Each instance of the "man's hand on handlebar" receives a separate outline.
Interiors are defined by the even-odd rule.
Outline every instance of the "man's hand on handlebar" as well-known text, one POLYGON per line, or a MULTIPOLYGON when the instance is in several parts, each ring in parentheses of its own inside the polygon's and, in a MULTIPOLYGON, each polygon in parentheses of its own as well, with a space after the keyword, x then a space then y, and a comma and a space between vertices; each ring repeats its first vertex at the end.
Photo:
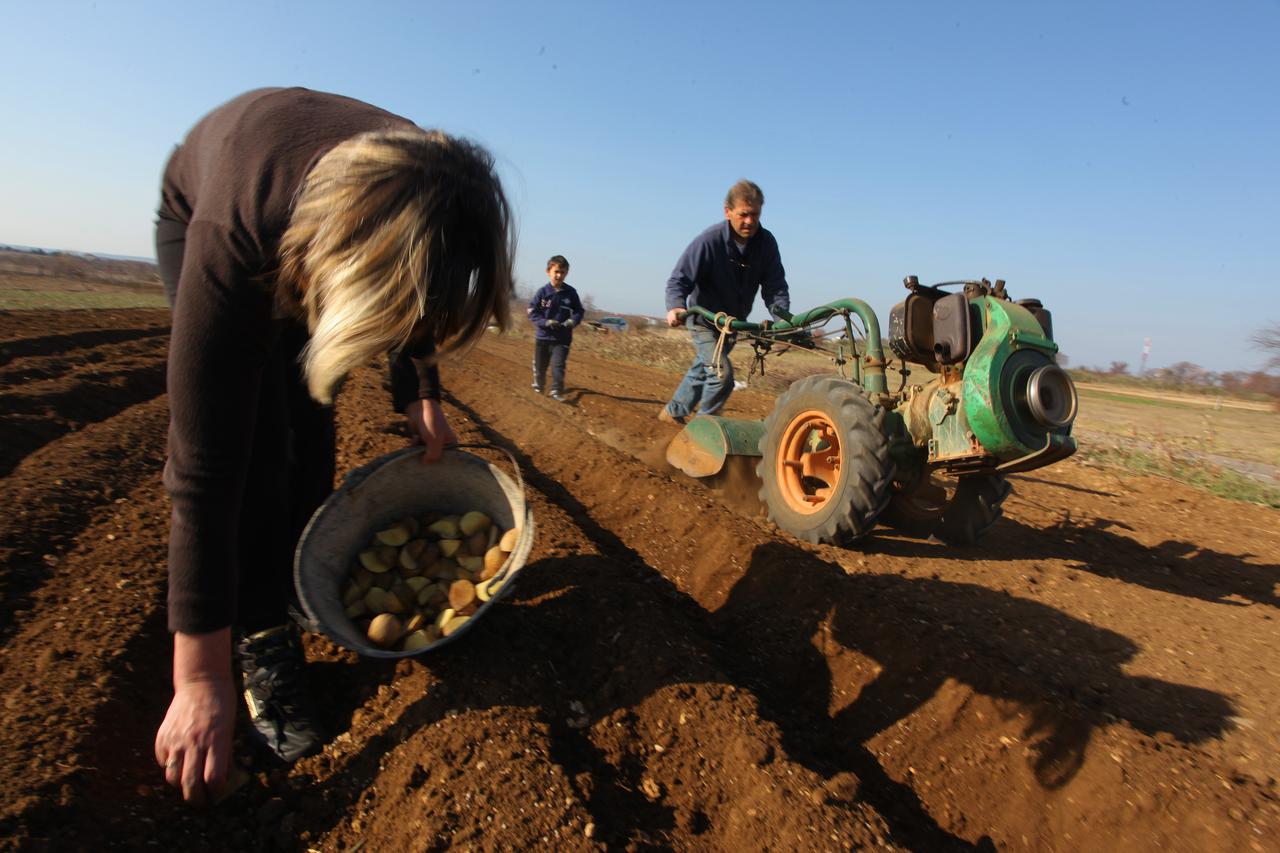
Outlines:
POLYGON ((687 311, 682 308, 672 308, 667 311, 666 320, 668 327, 677 327, 681 325, 687 315, 687 311))

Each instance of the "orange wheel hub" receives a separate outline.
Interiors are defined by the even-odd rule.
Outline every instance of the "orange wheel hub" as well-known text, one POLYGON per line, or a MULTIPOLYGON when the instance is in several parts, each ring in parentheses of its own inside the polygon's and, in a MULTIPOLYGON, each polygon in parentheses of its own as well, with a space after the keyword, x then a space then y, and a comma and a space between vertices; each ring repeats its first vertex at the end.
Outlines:
POLYGON ((819 512, 836 492, 840 480, 843 457, 840 434, 834 422, 825 414, 817 410, 808 410, 797 415, 785 426, 779 446, 774 473, 779 492, 793 512, 808 514, 819 512))

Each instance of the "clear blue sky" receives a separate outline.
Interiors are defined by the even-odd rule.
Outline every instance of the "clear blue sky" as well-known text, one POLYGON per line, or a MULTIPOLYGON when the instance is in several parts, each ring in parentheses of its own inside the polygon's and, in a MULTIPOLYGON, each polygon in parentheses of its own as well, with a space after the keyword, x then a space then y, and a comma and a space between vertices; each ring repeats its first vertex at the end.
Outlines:
POLYGON ((548 255, 562 253, 573 263, 569 281, 607 310, 661 314, 664 283, 678 254, 697 231, 721 218, 723 193, 739 176, 753 179, 765 189, 764 223, 778 238, 797 310, 843 296, 864 297, 883 316, 902 297, 901 279, 1005 278, 1014 297, 1040 297, 1053 312, 1059 341, 1072 364, 1138 363, 1143 337, 1152 337, 1151 367, 1187 359, 1217 370, 1258 367, 1264 359, 1247 337, 1268 322, 1280 322, 1280 1, 1229 2, 895 3, 290 3, 10 2, 0 4, 1 243, 152 257, 151 226, 159 173, 169 150, 208 109, 251 87, 296 84, 358 97, 430 126, 470 136, 494 151, 519 219, 519 283, 536 288, 548 255))

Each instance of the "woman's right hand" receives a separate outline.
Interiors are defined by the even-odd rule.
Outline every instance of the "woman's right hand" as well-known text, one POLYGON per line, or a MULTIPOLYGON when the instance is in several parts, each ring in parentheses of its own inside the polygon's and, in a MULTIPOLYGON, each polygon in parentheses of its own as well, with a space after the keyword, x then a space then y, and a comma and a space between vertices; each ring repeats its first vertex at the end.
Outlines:
POLYGON ((155 740, 155 758, 164 769, 166 782, 181 789, 184 799, 196 805, 215 799, 225 785, 231 760, 232 738, 236 712, 236 693, 231 674, 230 628, 207 634, 197 635, 178 633, 174 634, 174 696, 155 740))

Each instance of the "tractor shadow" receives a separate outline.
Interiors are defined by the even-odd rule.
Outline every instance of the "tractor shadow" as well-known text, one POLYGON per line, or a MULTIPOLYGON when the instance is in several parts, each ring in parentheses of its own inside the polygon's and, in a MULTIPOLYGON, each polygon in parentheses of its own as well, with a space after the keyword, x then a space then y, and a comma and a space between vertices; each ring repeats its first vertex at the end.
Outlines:
POLYGON ((1132 528, 1117 520, 1098 518, 1083 520, 1065 519, 1046 527, 1033 527, 1005 517, 994 525, 987 540, 971 545, 950 547, 933 541, 877 536, 867 550, 898 556, 987 561, 995 554, 1002 560, 1062 560, 1075 570, 1163 592, 1225 605, 1246 606, 1251 603, 1280 607, 1280 564, 1247 562, 1248 554, 1235 555, 1221 552, 1189 542, 1169 539, 1149 547, 1124 534, 1132 528))
POLYGON ((1221 737, 1235 711, 1230 699, 1216 692, 1125 674, 1123 667, 1140 649, 1126 636, 1075 619, 1054 608, 975 585, 879 574, 846 575, 840 567, 784 543, 769 543, 756 549, 749 568, 712 619, 768 677, 752 685, 778 713, 783 732, 797 741, 795 754, 834 755, 852 749, 850 763, 862 763, 859 746, 913 713, 953 680, 981 695, 1011 703, 1028 717, 1023 739, 1031 744, 1030 769, 1041 786, 1052 789, 1068 783, 1083 763, 1094 729, 1122 720, 1146 735, 1165 733, 1187 744, 1221 737), (871 677, 848 684, 833 675, 830 660, 845 649, 875 661, 871 677), (837 693, 857 697, 833 715, 827 711, 837 693))

